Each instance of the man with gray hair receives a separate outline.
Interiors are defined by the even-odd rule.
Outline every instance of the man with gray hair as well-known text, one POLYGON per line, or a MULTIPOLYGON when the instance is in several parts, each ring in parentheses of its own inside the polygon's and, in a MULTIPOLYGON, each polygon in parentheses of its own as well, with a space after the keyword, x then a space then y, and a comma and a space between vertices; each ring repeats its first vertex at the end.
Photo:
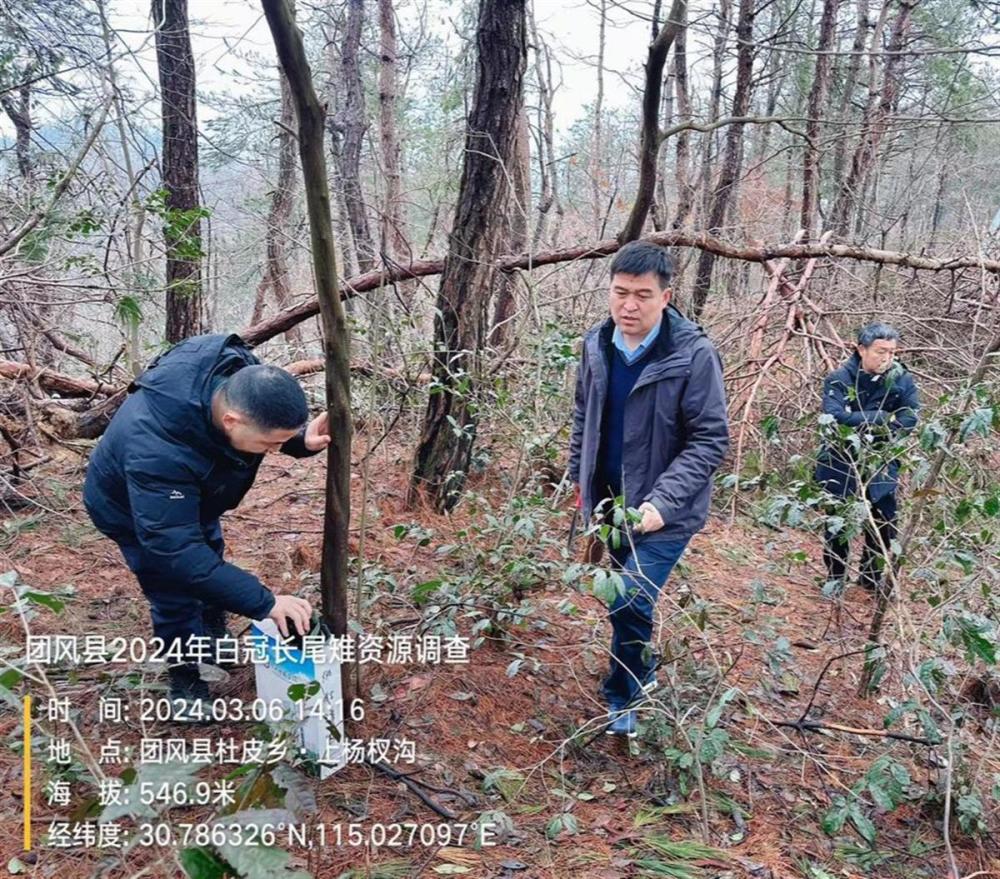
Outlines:
MULTIPOLYGON (((865 524, 865 544, 860 566, 859 585, 873 591, 881 585, 896 537, 897 489, 900 464, 897 459, 886 461, 885 447, 894 439, 912 430, 916 426, 919 404, 917 388, 911 375, 895 358, 900 337, 898 331, 886 323, 876 322, 863 327, 858 334, 856 350, 847 361, 824 379, 823 412, 837 424, 852 428, 850 437, 841 436, 821 449, 815 475, 816 482, 838 499, 863 495, 870 511, 865 524)), ((825 537, 824 559, 828 580, 843 587, 849 557, 849 544, 843 528, 835 530, 828 528, 825 537)))

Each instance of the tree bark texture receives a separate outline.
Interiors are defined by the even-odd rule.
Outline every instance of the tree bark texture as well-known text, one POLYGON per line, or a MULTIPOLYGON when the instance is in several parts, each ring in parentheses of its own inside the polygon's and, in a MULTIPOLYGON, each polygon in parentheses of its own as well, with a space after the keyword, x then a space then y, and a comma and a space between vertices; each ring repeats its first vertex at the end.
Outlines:
POLYGON ((882 84, 877 102, 869 103, 863 120, 860 140, 854 152, 850 168, 837 196, 832 215, 831 226, 837 234, 844 235, 849 234, 852 224, 852 219, 862 193, 868 182, 868 174, 878 157, 880 145, 888 129, 889 121, 898 104, 901 83, 900 70, 903 63, 902 51, 909 31, 913 10, 918 3, 913 0, 900 0, 898 13, 893 25, 885 58, 882 84))
POLYGON ((657 159, 662 139, 659 122, 664 67, 669 49, 685 20, 686 0, 674 0, 669 14, 659 34, 649 47, 645 69, 645 80, 642 107, 642 129, 640 142, 639 177, 636 197, 629 216, 619 236, 622 243, 637 239, 642 235, 644 225, 655 195, 657 159))
POLYGON ((529 24, 534 55, 534 63, 539 99, 537 114, 537 149, 540 190, 536 223, 532 238, 532 249, 536 249, 547 237, 549 215, 554 205, 557 216, 562 216, 563 210, 559 197, 558 179, 554 141, 554 125, 551 51, 538 32, 534 20, 534 12, 529 11, 529 24))
MULTIPOLYGON (((743 123, 734 123, 727 128, 721 171, 711 198, 708 215, 707 229, 710 235, 718 235, 723 225, 732 192, 738 181, 742 170, 743 148, 743 123)), ((749 109, 752 82, 753 56, 753 27, 755 11, 755 0, 740 0, 736 31, 738 43, 737 54, 737 74, 732 113, 733 117, 744 117, 749 109)), ((716 255, 708 250, 702 252, 697 265, 692 298, 692 312, 696 318, 702 313, 709 294, 716 255)))
MULTIPOLYGON (((291 220, 294 201, 296 171, 295 146, 295 132, 296 119, 294 101, 287 78, 283 72, 279 72, 281 99, 280 123, 277 136, 278 146, 278 169, 267 220, 265 266, 255 300, 253 322, 257 323, 262 318, 268 291, 272 291, 279 310, 288 308, 291 298, 287 249, 287 242, 291 236, 291 220)), ((297 345, 301 343, 301 331, 297 325, 285 332, 287 342, 297 345)))
POLYGON ((31 88, 29 84, 23 84, 17 90, 17 101, 9 94, 0 95, 0 104, 13 125, 15 129, 15 153, 19 172, 22 178, 26 181, 30 179, 32 170, 31 147, 31 133, 33 126, 31 116, 31 88))
POLYGON ((380 113, 380 140, 382 172, 385 183, 385 202, 383 207, 380 238, 383 251, 394 262, 409 262, 413 257, 408 238, 401 184, 401 149, 396 122, 398 87, 397 41, 395 15, 392 0, 378 0, 380 33, 379 101, 380 113))
MULTIPOLYGON (((522 107, 519 112, 514 153, 509 173, 512 190, 511 197, 507 199, 506 212, 507 232, 505 248, 513 252, 527 251, 528 239, 528 220, 531 208, 530 159, 529 131, 526 110, 522 107)), ((516 299, 515 292, 519 281, 517 276, 511 273, 500 273, 496 280, 496 303, 488 342, 491 346, 502 349, 506 348, 512 343, 515 326, 516 299)))
POLYGON ((814 236, 819 203, 820 171, 821 158, 819 144, 821 116, 825 113, 830 80, 831 62, 830 50, 834 42, 838 4, 838 0, 823 0, 823 9, 821 17, 814 77, 808 100, 806 135, 807 139, 803 164, 803 181, 801 215, 801 226, 805 231, 807 240, 814 236))
POLYGON ((477 358, 482 346, 496 258, 502 251, 505 225, 503 204, 510 198, 506 173, 514 156, 526 58, 525 0, 481 0, 477 28, 477 70, 474 96, 467 125, 464 159, 458 201, 436 302, 433 385, 416 454, 410 492, 411 504, 423 490, 438 510, 450 510, 458 502, 468 469, 477 426, 475 387, 477 358))
MULTIPOLYGON (((850 54, 847 60, 847 68, 843 77, 844 83, 838 98, 837 104, 841 109, 839 122, 846 123, 851 120, 854 95, 857 84, 868 31, 871 25, 869 18, 869 0, 857 0, 856 22, 854 36, 850 54)), ((832 179, 838 188, 843 182, 846 162, 848 142, 846 137, 838 137, 834 149, 832 179)))
POLYGON ((263 6, 282 67, 287 77, 297 112, 299 152, 307 201, 314 272, 322 320, 327 402, 331 441, 328 450, 321 579, 323 615, 335 635, 347 634, 348 548, 350 518, 350 458, 353 421, 350 406, 350 338, 344 309, 341 303, 331 213, 331 204, 324 150, 325 112, 316 95, 300 31, 295 25, 293 12, 287 0, 263 0, 263 6))
POLYGON ((167 214, 164 228, 166 252, 166 340, 172 344, 204 331, 204 318, 201 270, 201 228, 199 208, 198 155, 194 61, 188 27, 187 0, 152 0, 152 10, 162 107, 162 183, 166 192, 165 207, 167 214))
POLYGON ((337 126, 342 133, 342 163, 340 171, 349 222, 351 227, 359 269, 364 272, 374 269, 376 253, 369 224, 367 207, 361 182, 361 155, 367 123, 359 55, 364 15, 364 0, 348 0, 348 15, 341 55, 342 80, 345 96, 337 126))

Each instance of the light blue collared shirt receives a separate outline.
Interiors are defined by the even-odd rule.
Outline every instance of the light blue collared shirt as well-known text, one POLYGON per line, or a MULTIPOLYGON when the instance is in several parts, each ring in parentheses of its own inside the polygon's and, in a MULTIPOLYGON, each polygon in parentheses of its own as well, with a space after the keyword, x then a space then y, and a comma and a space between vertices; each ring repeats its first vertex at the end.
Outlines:
POLYGON ((663 318, 661 317, 660 321, 651 329, 639 345, 634 349, 630 350, 627 346, 620 328, 616 326, 614 331, 612 340, 614 345, 621 353, 627 364, 632 364, 638 359, 648 350, 658 337, 661 327, 663 318))

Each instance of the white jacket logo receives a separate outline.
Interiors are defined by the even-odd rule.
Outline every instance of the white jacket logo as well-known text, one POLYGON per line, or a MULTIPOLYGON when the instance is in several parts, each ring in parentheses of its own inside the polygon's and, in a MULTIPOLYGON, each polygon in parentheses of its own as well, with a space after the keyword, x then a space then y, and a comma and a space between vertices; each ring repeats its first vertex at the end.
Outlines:
POLYGON ((175 489, 170 492, 169 499, 184 499, 185 495, 179 491, 175 489))

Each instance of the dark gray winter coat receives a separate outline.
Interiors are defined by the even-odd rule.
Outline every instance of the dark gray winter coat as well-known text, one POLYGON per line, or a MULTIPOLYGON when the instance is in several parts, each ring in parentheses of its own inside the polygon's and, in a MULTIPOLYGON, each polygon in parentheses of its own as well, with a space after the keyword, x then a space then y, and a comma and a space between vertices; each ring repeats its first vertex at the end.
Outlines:
MULTIPOLYGON (((880 432, 898 436, 912 430, 917 423, 919 406, 918 392, 912 376, 899 362, 884 375, 869 374, 862 369, 859 355, 855 352, 845 363, 825 378, 823 392, 823 412, 833 417, 836 423, 854 428, 866 434, 872 432, 874 444, 869 448, 876 453, 879 444, 888 440, 888 436, 877 437, 880 432)), ((858 488, 855 473, 857 466, 849 443, 825 446, 820 452, 814 479, 833 495, 842 498, 855 495, 858 488)), ((897 459, 888 462, 873 475, 867 485, 867 493, 874 502, 896 490, 900 464, 897 459)))
MULTIPOLYGON (((720 358, 703 330, 670 306, 664 313, 664 326, 627 400, 625 412, 622 487, 626 506, 637 507, 646 500, 663 516, 664 528, 648 535, 635 535, 640 540, 676 540, 690 537, 703 527, 708 515, 713 474, 723 460, 728 446, 727 411, 720 358)), ((610 356, 614 324, 610 318, 585 335, 577 383, 570 453, 570 477, 580 485, 585 516, 602 500, 596 489, 603 410, 607 394, 610 356)))

